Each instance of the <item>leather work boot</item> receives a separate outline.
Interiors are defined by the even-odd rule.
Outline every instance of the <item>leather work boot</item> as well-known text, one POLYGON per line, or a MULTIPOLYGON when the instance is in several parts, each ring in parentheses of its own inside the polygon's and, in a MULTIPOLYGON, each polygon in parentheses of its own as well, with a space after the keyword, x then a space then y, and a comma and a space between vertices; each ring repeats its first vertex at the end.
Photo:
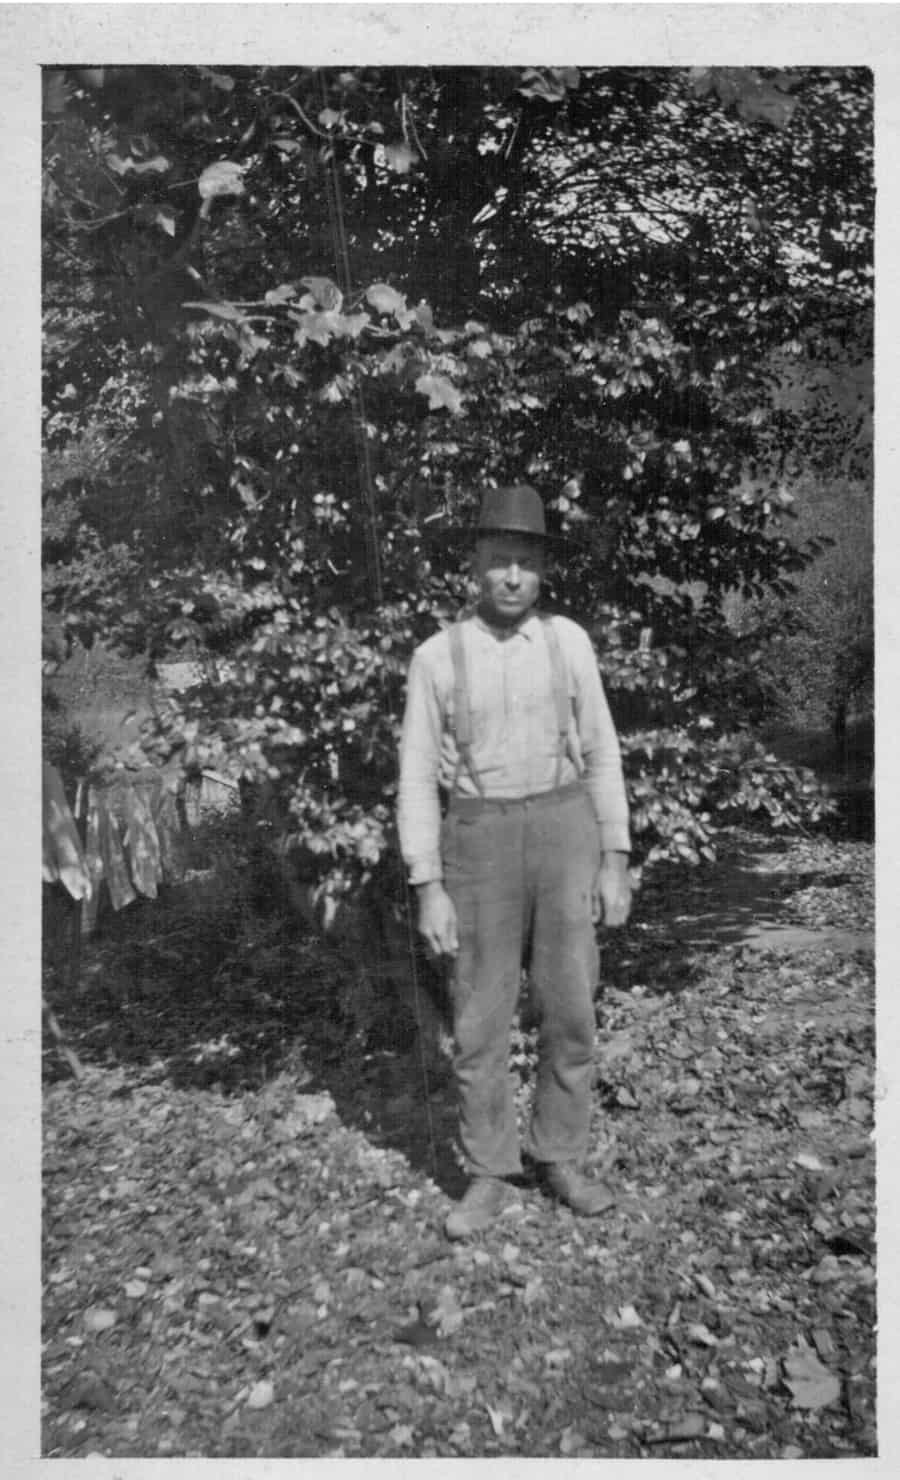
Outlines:
POLYGON ((500 1178, 486 1176, 473 1179, 463 1196, 449 1214, 445 1222, 445 1234, 451 1240, 463 1239, 489 1226, 502 1210, 505 1200, 506 1190, 504 1182, 500 1178))
POLYGON ((580 1216, 595 1216, 610 1210, 617 1202, 617 1197, 604 1183, 592 1181, 579 1172, 574 1165, 563 1163, 547 1163, 541 1169, 541 1179, 545 1187, 558 1199, 580 1216))

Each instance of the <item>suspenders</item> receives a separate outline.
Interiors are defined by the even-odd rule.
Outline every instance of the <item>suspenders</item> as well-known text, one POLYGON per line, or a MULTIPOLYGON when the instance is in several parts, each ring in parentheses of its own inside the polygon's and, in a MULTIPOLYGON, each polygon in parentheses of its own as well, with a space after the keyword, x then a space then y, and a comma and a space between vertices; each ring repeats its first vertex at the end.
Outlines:
POLYGON ((458 759, 451 792, 456 790, 460 766, 464 763, 480 797, 484 798, 484 788, 473 762, 471 748, 473 738, 471 705, 461 621, 456 621, 449 629, 449 639, 454 681, 454 719, 453 726, 458 755, 458 759))
MULTIPOLYGON (((455 791, 461 765, 465 766, 480 797, 484 798, 484 788, 473 761, 471 750, 473 738, 472 715, 465 649, 463 638, 463 624, 460 619, 449 627, 450 652, 453 670, 453 702, 454 712, 453 729, 458 755, 457 767, 451 791, 455 791)), ((541 625, 546 641, 550 662, 558 738, 554 786, 560 786, 562 761, 569 748, 570 705, 566 672, 558 635, 549 616, 541 616, 541 625)))
POLYGON ((567 678, 558 636, 550 618, 545 616, 541 620, 550 658, 555 707, 556 711, 558 741, 554 784, 557 789, 560 785, 562 761, 568 749, 570 714, 570 707, 567 678))

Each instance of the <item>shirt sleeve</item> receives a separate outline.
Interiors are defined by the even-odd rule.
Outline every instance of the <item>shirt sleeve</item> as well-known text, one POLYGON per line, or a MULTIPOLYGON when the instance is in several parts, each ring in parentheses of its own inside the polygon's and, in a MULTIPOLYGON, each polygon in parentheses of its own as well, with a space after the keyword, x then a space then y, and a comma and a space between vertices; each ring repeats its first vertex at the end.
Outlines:
POLYGON ((432 669, 427 656, 420 648, 414 653, 410 667, 400 744, 400 771, 397 815, 401 852, 413 885, 441 879, 443 874, 440 847, 440 830, 441 826, 439 784, 443 727, 443 712, 432 669))
POLYGON ((599 825, 601 851, 630 852, 629 814, 618 738, 603 687, 594 651, 587 634, 582 631, 573 656, 573 675, 575 682, 575 714, 584 766, 584 778, 599 825))

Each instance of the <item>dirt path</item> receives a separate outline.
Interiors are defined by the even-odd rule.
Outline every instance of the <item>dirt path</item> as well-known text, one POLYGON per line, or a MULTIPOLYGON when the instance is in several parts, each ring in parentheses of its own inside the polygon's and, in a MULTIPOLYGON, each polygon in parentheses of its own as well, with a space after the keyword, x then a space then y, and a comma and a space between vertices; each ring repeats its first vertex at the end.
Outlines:
MULTIPOLYGON (((262 1087, 235 1094, 174 1083, 165 1056, 123 1066, 91 1062, 90 1032, 75 1041, 90 1065, 84 1083, 49 1082, 45 1110, 44 1455, 848 1457, 875 1453, 872 849, 862 844, 795 843, 784 850, 744 837, 717 873, 649 880, 629 932, 609 942, 599 1038, 593 1163, 621 1192, 620 1204, 604 1218, 579 1222, 524 1181, 497 1226, 463 1248, 444 1243, 439 1225, 460 1177, 450 1151, 454 1117, 447 1078, 431 1078, 427 1102, 415 1055, 306 1054, 302 1042, 262 1087)), ((534 1054, 523 1035, 513 1051, 523 1114, 527 1108, 534 1054)))

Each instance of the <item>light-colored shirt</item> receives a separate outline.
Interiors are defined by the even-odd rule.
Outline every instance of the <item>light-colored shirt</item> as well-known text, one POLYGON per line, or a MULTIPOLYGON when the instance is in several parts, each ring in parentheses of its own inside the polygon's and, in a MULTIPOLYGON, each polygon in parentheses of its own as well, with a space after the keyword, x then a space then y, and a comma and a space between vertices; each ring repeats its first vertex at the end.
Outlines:
MULTIPOLYGON (((491 627, 477 615, 465 621, 463 631, 472 725, 471 757, 486 798, 515 799, 551 790, 557 783, 557 759, 560 749, 551 660, 542 620, 533 612, 511 631, 491 627)), ((441 879, 440 832, 440 788, 454 785, 458 795, 478 796, 475 782, 459 758, 453 732, 454 677, 448 630, 443 629, 417 647, 411 662, 401 740, 398 821, 401 849, 413 885, 441 879)), ((552 617, 565 669, 572 713, 568 746, 558 775, 562 786, 582 775, 598 821, 600 851, 630 851, 628 813, 619 746, 590 639, 582 627, 563 616, 552 617)))

